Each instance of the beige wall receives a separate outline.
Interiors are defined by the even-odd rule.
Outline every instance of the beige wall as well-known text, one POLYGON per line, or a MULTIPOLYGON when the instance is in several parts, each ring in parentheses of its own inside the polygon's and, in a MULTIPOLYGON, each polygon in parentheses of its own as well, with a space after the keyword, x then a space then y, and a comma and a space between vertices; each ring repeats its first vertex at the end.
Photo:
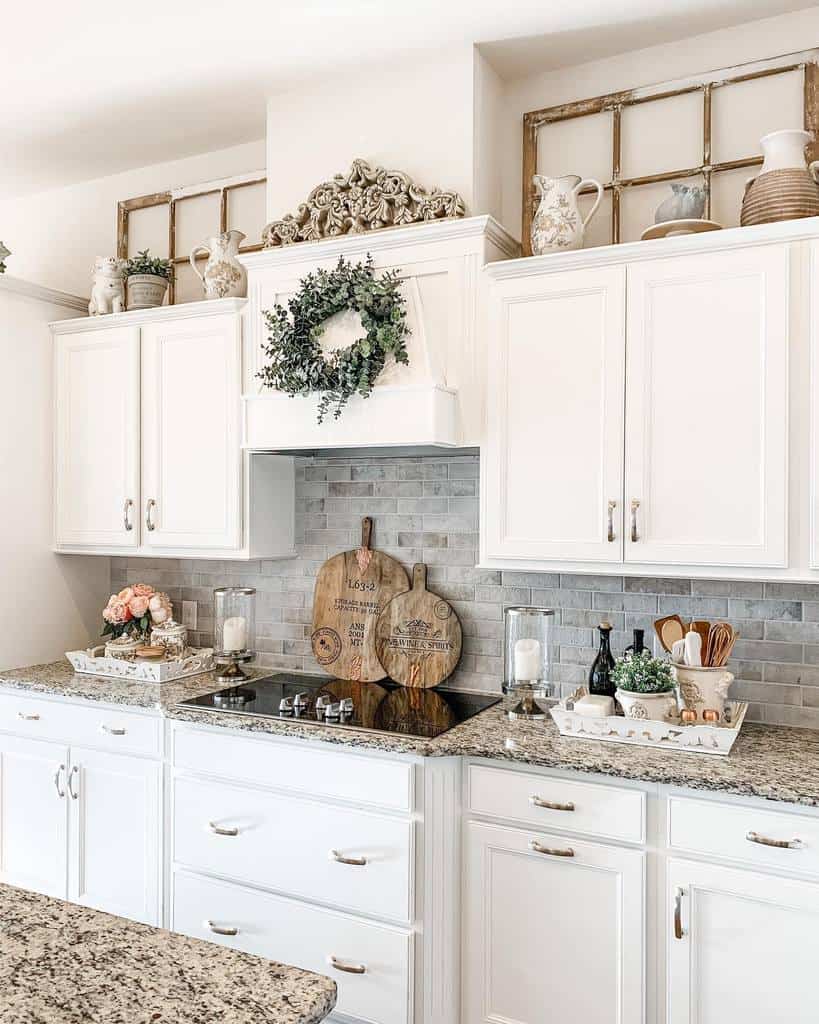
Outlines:
MULTIPOLYGON (((149 166, 56 190, 0 202, 0 238, 14 253, 8 261, 8 273, 32 282, 82 296, 88 295, 94 257, 114 253, 116 244, 116 211, 118 200, 262 169, 265 163, 264 140, 199 155, 177 161, 149 166)), ((259 234, 264 224, 258 224, 259 234)))

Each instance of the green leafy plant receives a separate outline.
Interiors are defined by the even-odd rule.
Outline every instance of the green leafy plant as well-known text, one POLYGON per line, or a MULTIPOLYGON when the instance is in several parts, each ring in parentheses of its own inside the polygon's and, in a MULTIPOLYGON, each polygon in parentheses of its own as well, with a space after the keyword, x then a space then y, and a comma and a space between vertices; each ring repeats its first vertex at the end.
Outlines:
POLYGON ((125 277, 140 275, 150 275, 164 278, 170 281, 173 277, 173 266, 170 260, 151 256, 147 248, 127 260, 125 271, 125 277))
POLYGON ((639 654, 626 657, 617 662, 612 672, 612 677, 618 688, 627 692, 647 694, 665 693, 674 689, 674 682, 670 662, 653 657, 648 650, 639 654))
POLYGON ((368 255, 366 262, 353 265, 340 256, 337 266, 331 270, 321 269, 302 278, 299 289, 285 307, 279 304, 263 314, 270 335, 264 351, 269 361, 256 375, 268 386, 295 397, 319 392, 318 422, 322 423, 331 405, 334 418, 338 418, 348 400, 355 394, 368 398, 389 354, 399 363, 409 364, 406 341, 410 331, 406 321, 405 301, 400 292, 398 271, 386 272, 376 277, 372 257, 368 255), (327 319, 344 310, 358 311, 365 334, 345 349, 326 355, 321 351, 320 340, 327 319))

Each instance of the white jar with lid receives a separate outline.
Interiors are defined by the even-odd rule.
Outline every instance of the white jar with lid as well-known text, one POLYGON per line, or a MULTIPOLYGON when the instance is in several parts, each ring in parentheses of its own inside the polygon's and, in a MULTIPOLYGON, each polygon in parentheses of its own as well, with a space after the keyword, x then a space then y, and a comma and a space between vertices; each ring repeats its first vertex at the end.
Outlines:
POLYGON ((188 632, 186 626, 169 618, 166 622, 153 626, 150 642, 152 646, 164 648, 166 658, 170 660, 180 660, 185 657, 187 650, 187 640, 188 632))

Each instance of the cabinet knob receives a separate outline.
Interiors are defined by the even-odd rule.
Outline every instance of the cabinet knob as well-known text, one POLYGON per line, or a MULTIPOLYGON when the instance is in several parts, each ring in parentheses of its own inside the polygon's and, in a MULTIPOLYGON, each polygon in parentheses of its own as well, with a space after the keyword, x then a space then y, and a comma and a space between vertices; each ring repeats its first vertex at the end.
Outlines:
POLYGON ((334 956, 330 956, 328 962, 335 970, 346 973, 353 974, 362 975, 366 973, 366 965, 362 964, 351 964, 343 962, 334 956))
POLYGON ((156 501, 150 497, 146 503, 145 521, 147 530, 152 533, 155 529, 155 523, 153 517, 153 511, 156 507, 156 501))

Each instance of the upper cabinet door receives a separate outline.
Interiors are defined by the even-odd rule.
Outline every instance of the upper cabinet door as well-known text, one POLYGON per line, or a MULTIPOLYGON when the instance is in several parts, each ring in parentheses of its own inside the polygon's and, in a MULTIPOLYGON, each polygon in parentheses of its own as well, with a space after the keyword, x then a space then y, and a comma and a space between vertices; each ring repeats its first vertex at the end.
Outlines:
POLYGON ((483 557, 490 559, 620 561, 622 557, 622 511, 625 269, 615 267, 501 281, 489 286, 488 425, 483 464, 483 557))
POLYGON ((241 329, 239 315, 228 313, 145 325, 142 330, 142 492, 143 544, 158 549, 231 549, 241 545, 241 461, 239 419, 240 405, 241 329))
POLYGON ((55 541, 57 548, 97 547, 130 549, 139 546, 139 404, 140 398, 139 329, 132 327, 112 328, 60 335, 55 338, 55 541))
POLYGON ((626 561, 727 566, 783 566, 787 565, 788 416, 788 247, 766 246, 713 254, 701 254, 635 264, 628 269, 628 325, 626 415, 626 561))

